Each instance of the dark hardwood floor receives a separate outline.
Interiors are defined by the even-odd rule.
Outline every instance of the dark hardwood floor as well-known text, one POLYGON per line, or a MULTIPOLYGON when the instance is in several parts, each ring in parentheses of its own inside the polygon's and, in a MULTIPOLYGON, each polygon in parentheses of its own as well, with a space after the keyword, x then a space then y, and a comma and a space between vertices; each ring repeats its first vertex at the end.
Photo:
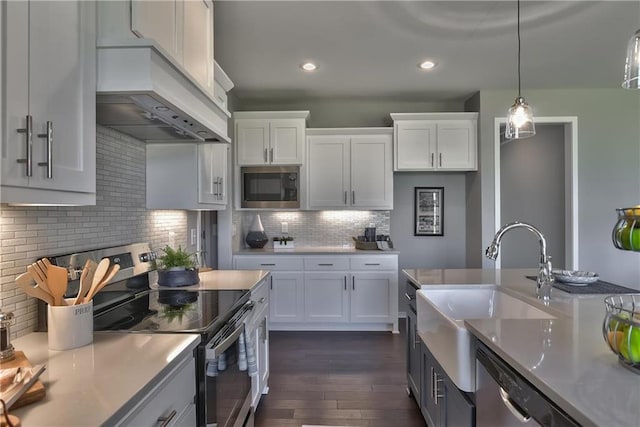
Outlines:
POLYGON ((269 395, 263 395, 255 417, 256 427, 283 427, 309 425, 335 426, 400 427, 424 427, 425 423, 416 402, 406 394, 405 347, 405 332, 402 327, 400 335, 383 332, 270 332, 270 364, 269 395))

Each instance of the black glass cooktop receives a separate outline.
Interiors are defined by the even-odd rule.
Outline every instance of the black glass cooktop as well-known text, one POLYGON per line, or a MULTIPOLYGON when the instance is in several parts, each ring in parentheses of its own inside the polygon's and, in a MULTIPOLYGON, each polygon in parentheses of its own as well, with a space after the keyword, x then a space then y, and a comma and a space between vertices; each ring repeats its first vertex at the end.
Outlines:
POLYGON ((213 333, 240 307, 249 299, 249 292, 240 290, 225 290, 191 291, 175 289, 165 290, 148 290, 127 301, 106 309, 94 315, 94 330, 99 331, 156 332, 177 333, 213 333))

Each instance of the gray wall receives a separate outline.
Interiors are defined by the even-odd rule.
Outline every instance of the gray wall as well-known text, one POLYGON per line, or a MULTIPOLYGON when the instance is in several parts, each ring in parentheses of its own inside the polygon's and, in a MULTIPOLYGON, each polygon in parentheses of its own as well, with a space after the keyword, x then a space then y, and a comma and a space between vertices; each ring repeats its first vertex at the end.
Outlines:
MULTIPOLYGON (((553 267, 565 268, 565 210, 564 125, 545 124, 536 126, 536 135, 527 139, 504 141, 500 148, 500 175, 501 225, 517 220, 531 223, 545 234, 548 252, 552 257, 553 267)), ((538 242, 534 235, 523 229, 512 231, 505 235, 502 241, 501 260, 501 268, 526 268, 537 267, 540 253, 538 242)))
MULTIPOLYGON (((525 90, 526 100, 533 106, 535 117, 578 116, 578 126, 579 245, 578 252, 580 269, 598 272, 603 279, 640 289, 640 254, 615 249, 611 242, 611 231, 616 219, 615 208, 637 205, 640 201, 640 99, 638 92, 619 89, 599 89, 589 90, 568 89, 564 90, 525 90)), ((482 197, 480 204, 468 205, 467 213, 482 209, 482 237, 468 235, 469 250, 480 253, 491 240, 495 232, 494 217, 494 118, 506 116, 506 109, 513 103, 514 91, 480 91, 480 173, 482 197)), ((492 267, 493 261, 483 260, 485 266, 492 267)))
POLYGON ((98 125, 97 130, 97 160, 96 167, 97 199, 96 206, 74 207, 17 207, 0 204, 0 237, 2 241, 0 248, 0 303, 2 310, 14 312, 17 321, 11 332, 19 336, 33 331, 36 325, 36 301, 17 289, 14 283, 15 276, 24 272, 28 264, 43 256, 60 254, 149 240, 155 250, 167 244, 186 246, 187 215, 185 211, 151 211, 146 209, 145 143, 98 125), (175 233, 170 240, 169 232, 175 233))
MULTIPOLYGON (((465 173, 416 173, 404 172, 394 174, 394 209, 391 214, 391 234, 395 249, 400 251, 399 260, 399 269, 412 268, 466 268, 466 252, 465 238, 466 234, 465 209, 465 173), (414 187, 444 187, 444 236, 414 236, 414 187)), ((401 296, 404 292, 405 277, 399 271, 399 290, 401 296)), ((400 304, 400 311, 405 311, 404 304, 404 298, 399 298, 400 304)))

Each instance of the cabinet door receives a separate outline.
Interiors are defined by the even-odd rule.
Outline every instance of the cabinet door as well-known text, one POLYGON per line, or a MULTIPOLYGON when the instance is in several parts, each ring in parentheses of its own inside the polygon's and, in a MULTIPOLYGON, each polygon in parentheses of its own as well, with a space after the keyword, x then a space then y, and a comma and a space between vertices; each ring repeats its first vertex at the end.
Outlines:
POLYGON ((157 44, 174 58, 178 57, 177 40, 177 24, 176 13, 177 2, 173 0, 131 0, 131 30, 139 37, 146 38, 154 40, 157 44))
POLYGON ((258 345, 257 358, 258 366, 259 390, 261 394, 266 394, 268 391, 268 380, 270 371, 269 366, 269 341, 268 322, 268 318, 265 316, 260 323, 258 327, 258 345))
POLYGON ((395 146, 396 170, 409 170, 407 171, 431 170, 436 167, 436 121, 417 121, 410 120, 394 123, 396 137, 395 146))
POLYGON ((183 66, 195 81, 199 83, 208 93, 213 95, 213 64, 214 60, 213 33, 213 3, 209 0, 191 0, 182 2, 183 8, 182 52, 183 66))
POLYGON ((417 323, 416 314, 411 307, 408 307, 406 322, 406 332, 407 344, 406 348, 407 360, 407 377, 408 385, 419 406, 421 402, 420 398, 421 388, 421 342, 417 335, 417 323))
POLYGON ((475 121, 467 120, 451 120, 439 122, 437 126, 437 148, 438 152, 437 167, 441 170, 473 170, 477 169, 476 160, 476 145, 477 134, 475 121))
POLYGON ((421 411, 426 421, 428 426, 442 426, 441 421, 444 417, 441 410, 442 406, 442 400, 436 401, 437 389, 436 391, 437 381, 436 374, 438 367, 437 362, 423 343, 421 346, 421 369, 422 373, 421 390, 421 411))
POLYGON ((262 165, 268 163, 269 133, 269 121, 258 119, 245 119, 236 122, 237 159, 239 165, 262 165))
POLYGON ((310 136, 308 143, 309 152, 308 169, 309 207, 313 209, 328 208, 342 208, 350 206, 350 181, 349 177, 350 167, 350 138, 343 136, 310 136))
POLYGON ((352 136, 351 141, 351 174, 350 178, 351 184, 351 206, 355 208, 368 209, 393 209, 393 177, 392 154, 392 135, 368 135, 366 136, 352 136))
POLYGON ((271 272, 270 295, 270 313, 269 317, 272 322, 300 322, 304 320, 304 273, 299 273, 271 272))
MULTIPOLYGON (((26 186, 36 189, 91 193, 95 193, 95 40, 95 4, 91 2, 50 2, 39 1, 16 5, 10 2, 7 7, 7 37, 9 41, 6 54, 16 55, 7 62, 6 88, 7 116, 7 151, 3 184, 26 186), (27 113, 32 119, 32 177, 26 177, 26 165, 16 160, 26 158, 26 133, 17 133, 16 129, 25 127, 27 113), (28 31, 29 44, 27 50, 22 34, 18 30, 19 25, 24 25, 23 31, 28 31), (47 122, 51 123, 51 138, 47 138, 47 122), (28 76, 28 90, 22 93, 25 89, 25 76, 28 76), (28 7, 28 25, 24 21, 28 7), (13 51, 17 47, 25 50, 20 52, 13 51), (25 57, 30 65, 25 69, 25 57), (50 158, 51 166, 46 166, 50 158)), ((60 194, 59 203, 65 203, 64 194, 60 194)))
MULTIPOLYGON (((441 394, 445 396, 443 401, 442 399, 437 403, 443 402, 444 406, 444 415, 445 419, 443 424, 449 426, 472 427, 476 425, 475 420, 475 406, 466 394, 456 387, 452 380, 442 370, 438 378, 442 380, 440 383, 440 388, 441 394)), ((498 423, 498 419, 494 419, 496 425, 504 425, 498 423)))
POLYGON ((226 180, 227 172, 227 156, 228 146, 223 144, 198 144, 198 191, 199 203, 204 203, 220 205, 227 205, 227 200, 226 180))
POLYGON ((349 296, 347 288, 348 273, 326 272, 312 272, 310 273, 305 273, 304 291, 305 301, 305 320, 309 322, 349 322, 349 296))
POLYGON ((269 163, 276 165, 299 165, 303 163, 304 155, 304 142, 305 129, 304 120, 286 119, 274 119, 270 121, 270 134, 269 163))
POLYGON ((393 289, 392 282, 397 279, 397 274, 384 272, 376 273, 365 273, 357 272, 352 274, 350 305, 351 309, 350 317, 352 322, 392 322, 391 295, 393 289))

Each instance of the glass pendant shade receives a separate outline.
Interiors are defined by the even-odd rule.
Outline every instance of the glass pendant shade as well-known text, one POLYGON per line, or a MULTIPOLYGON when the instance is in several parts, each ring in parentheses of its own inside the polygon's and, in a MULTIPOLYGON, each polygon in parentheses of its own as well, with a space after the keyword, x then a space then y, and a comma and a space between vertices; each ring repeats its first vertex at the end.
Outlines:
POLYGON ((527 104, 523 97, 518 96, 515 100, 514 104, 509 108, 508 113, 505 134, 506 139, 521 139, 530 137, 535 135, 535 127, 532 108, 527 104))
POLYGON ((640 89, 640 30, 637 30, 635 34, 630 38, 627 48, 627 52, 625 66, 624 79, 622 85, 623 88, 628 89, 640 89))

